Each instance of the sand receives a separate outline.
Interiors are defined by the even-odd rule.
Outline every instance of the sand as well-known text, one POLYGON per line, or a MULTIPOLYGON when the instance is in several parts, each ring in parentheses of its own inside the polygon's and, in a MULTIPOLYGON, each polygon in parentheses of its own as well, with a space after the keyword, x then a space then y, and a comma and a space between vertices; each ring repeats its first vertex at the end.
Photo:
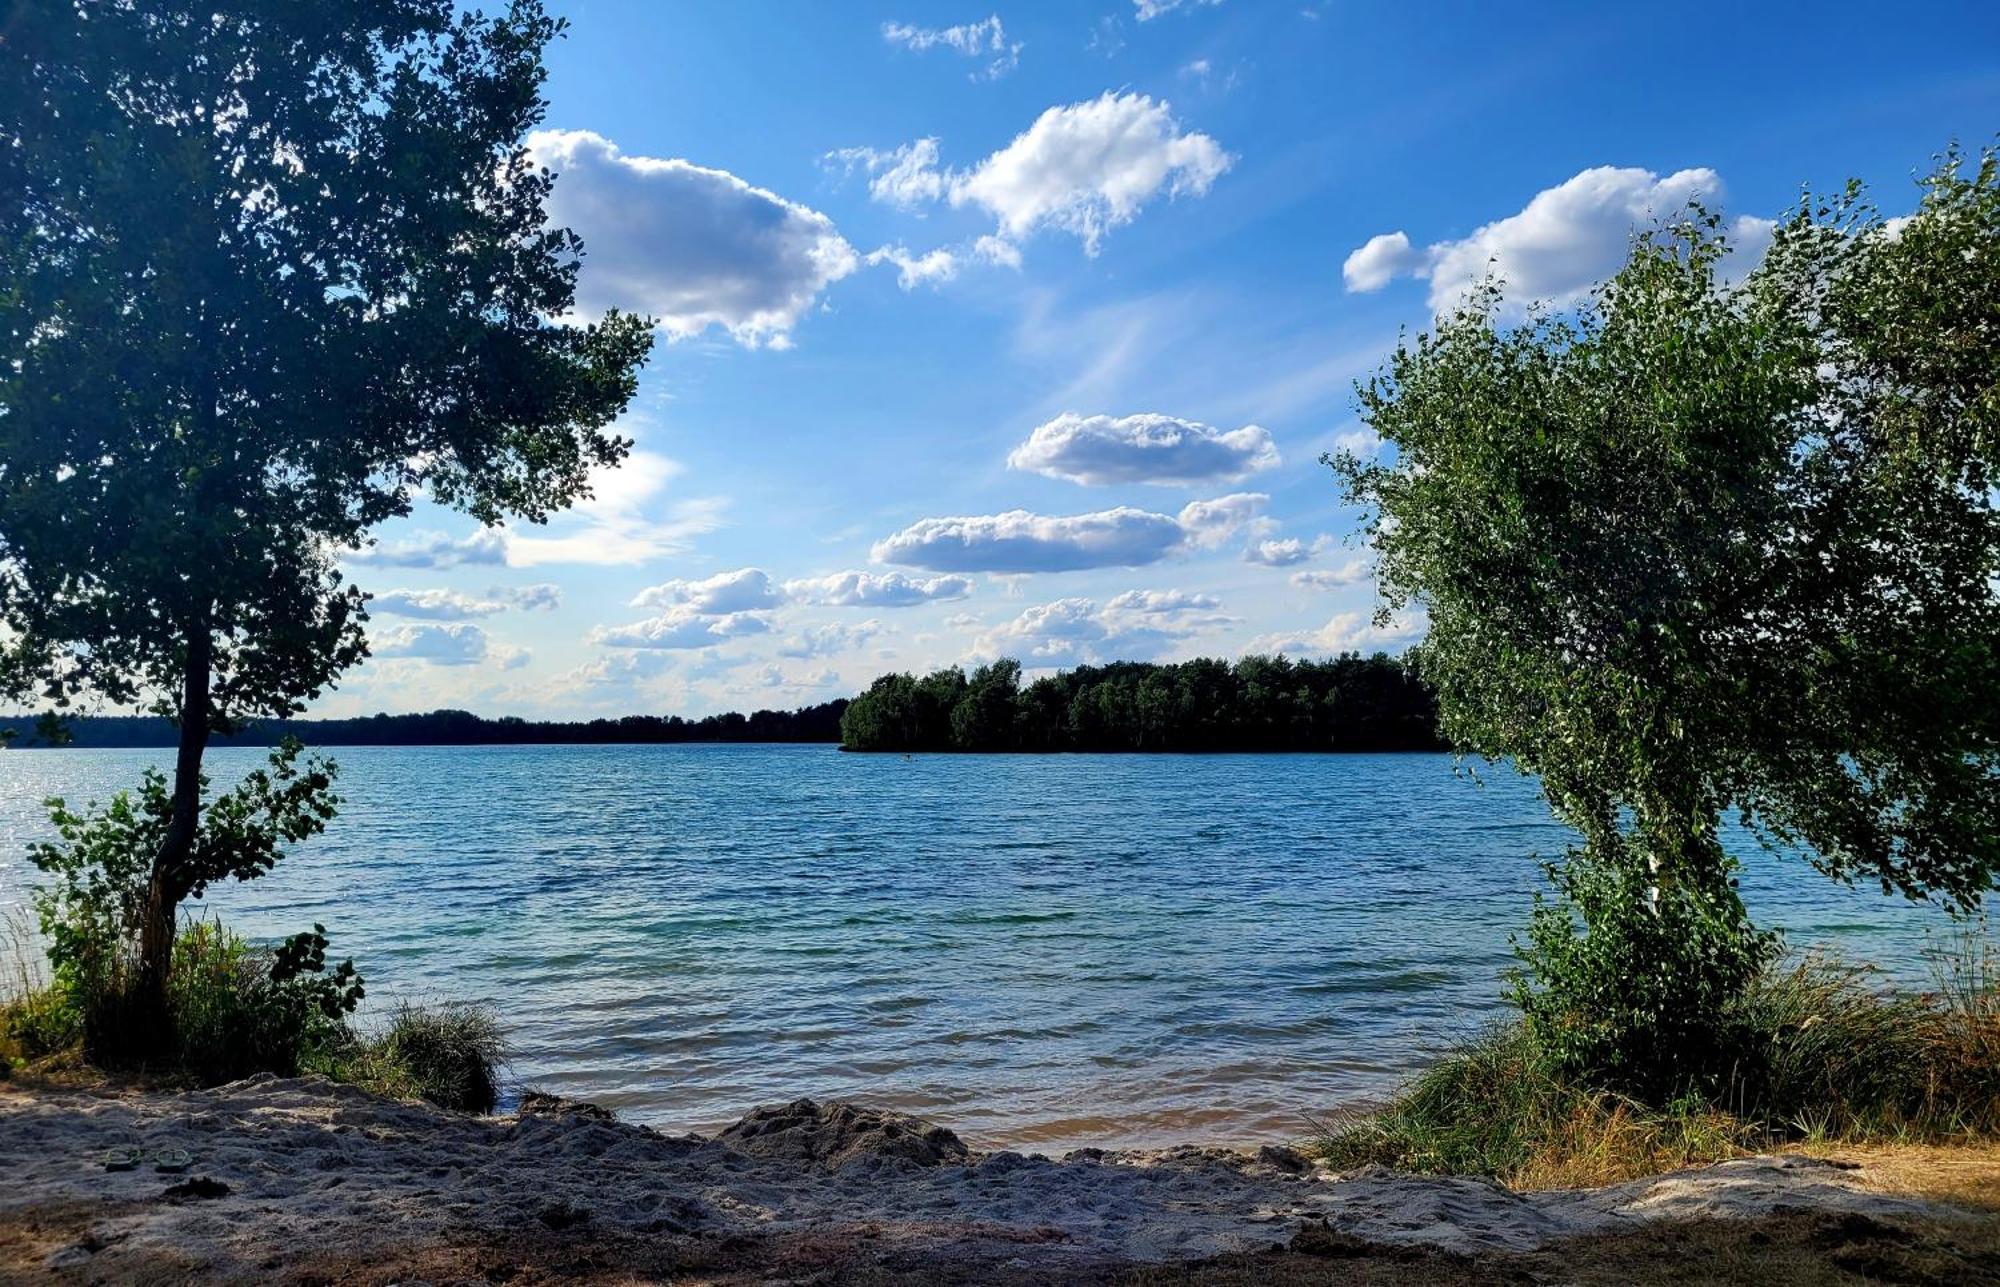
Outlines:
POLYGON ((1941 1209, 1916 1198, 1872 1192, 1841 1164, 1792 1156, 1759 1156, 1600 1189, 1522 1194, 1476 1179, 1407 1176, 1379 1168, 1327 1173, 1290 1149, 1075 1152, 1060 1158, 970 1151, 946 1129, 857 1106, 800 1104, 760 1110, 716 1137, 669 1136, 566 1101, 531 1096, 515 1117, 468 1117, 311 1078, 259 1078, 184 1094, 0 1087, 0 1223, 15 1230, 15 1265, 30 1245, 19 1229, 62 1230, 31 1246, 38 1272, 81 1281, 182 1277, 247 1282, 309 1277, 335 1253, 359 1263, 393 1247, 588 1229, 601 1236, 693 1242, 795 1236, 852 1237, 877 1252, 1050 1272, 1137 1262, 1180 1262, 1286 1244, 1303 1229, 1327 1228, 1371 1243, 1427 1246, 1454 1253, 1531 1250, 1564 1239, 1670 1219, 1761 1216, 1791 1210, 1934 1218, 1941 1209), (188 1150, 195 1162, 185 1175, 103 1169, 103 1151, 124 1144, 188 1150))

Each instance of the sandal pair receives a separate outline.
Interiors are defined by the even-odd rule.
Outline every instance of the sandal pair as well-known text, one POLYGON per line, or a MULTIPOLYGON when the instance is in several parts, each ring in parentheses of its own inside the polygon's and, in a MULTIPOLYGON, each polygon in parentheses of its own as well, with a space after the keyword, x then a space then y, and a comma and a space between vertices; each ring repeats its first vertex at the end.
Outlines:
POLYGON ((102 1165, 106 1171, 129 1171, 135 1169, 148 1160, 152 1161, 157 1172, 176 1173, 187 1170, 193 1159, 185 1149, 171 1148, 152 1151, 136 1147, 119 1147, 107 1150, 102 1158, 102 1165))

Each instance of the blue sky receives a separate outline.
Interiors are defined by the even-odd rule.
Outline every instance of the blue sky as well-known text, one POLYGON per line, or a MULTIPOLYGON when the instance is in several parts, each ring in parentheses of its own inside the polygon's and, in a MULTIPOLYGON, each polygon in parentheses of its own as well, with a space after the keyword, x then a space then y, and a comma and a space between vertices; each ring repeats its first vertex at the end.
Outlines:
POLYGON ((1866 179, 1890 214, 1913 203, 1912 175, 1954 137, 1976 148, 2000 125, 2000 8, 1989 4, 1872 6, 1372 5, 1129 0, 1040 5, 557 3, 572 28, 550 54, 549 114, 534 151, 559 174, 552 213, 586 238, 579 313, 617 305, 661 318, 661 339, 623 426, 638 450, 590 504, 543 527, 493 531, 425 506, 349 566, 374 594, 374 656, 318 708, 329 715, 451 706, 536 716, 789 707, 851 693, 879 673, 1013 655, 1032 668, 1105 660, 1402 647, 1422 623, 1374 628, 1368 561, 1319 455, 1336 444, 1369 447, 1354 417, 1352 383, 1495 261, 1517 298, 1573 299, 1616 263, 1633 229, 1698 197, 1724 213, 1746 259, 1800 188, 1866 179))

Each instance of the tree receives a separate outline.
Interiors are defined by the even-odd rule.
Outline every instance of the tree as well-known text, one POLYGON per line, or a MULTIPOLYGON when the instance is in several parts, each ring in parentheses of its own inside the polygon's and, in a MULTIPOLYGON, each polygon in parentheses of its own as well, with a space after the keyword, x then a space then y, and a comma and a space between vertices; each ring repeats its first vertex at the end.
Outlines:
POLYGON ((1629 263, 1583 307, 1506 326, 1494 283, 1397 354, 1359 393, 1364 418, 1393 449, 1393 458, 1333 460, 1380 556, 1384 614, 1417 605, 1430 617, 1419 666, 1439 694, 1444 734, 1463 752, 1511 760, 1539 779, 1555 811, 1583 834, 1584 850, 1563 879, 1588 941, 1574 940, 1568 906, 1539 920, 1528 953, 1543 983, 1524 995, 1587 1065, 1627 1038, 1696 1060, 1700 1025, 1760 961, 1717 829, 1730 813, 1835 877, 1971 909, 2000 873, 2000 528, 1992 483, 2000 445, 2000 193, 1992 151, 1970 167, 1954 152, 1925 181, 1915 217, 1888 223, 1854 186, 1832 201, 1807 202, 1781 224, 1762 263, 1737 285, 1723 277, 1727 241, 1704 213, 1636 243, 1629 263), (1592 1026, 1615 995, 1633 1000, 1621 1018, 1592 1026))
POLYGON ((0 697, 154 706, 179 724, 168 820, 152 857, 140 950, 139 1013, 161 1023, 177 906, 208 870, 232 865, 202 842, 202 759, 209 737, 251 718, 293 715, 366 654, 364 595, 344 583, 334 560, 420 494, 492 524, 512 515, 534 522, 587 493, 587 470, 617 464, 630 445, 607 428, 629 400, 652 337, 647 321, 613 313, 594 325, 566 326, 582 244, 542 216, 553 176, 529 162, 523 139, 543 114, 541 50, 561 29, 534 0, 520 0, 501 18, 457 14, 449 0, 305 0, 282 4, 24 0, 11 8, 0 52, 0 470, 0 697))

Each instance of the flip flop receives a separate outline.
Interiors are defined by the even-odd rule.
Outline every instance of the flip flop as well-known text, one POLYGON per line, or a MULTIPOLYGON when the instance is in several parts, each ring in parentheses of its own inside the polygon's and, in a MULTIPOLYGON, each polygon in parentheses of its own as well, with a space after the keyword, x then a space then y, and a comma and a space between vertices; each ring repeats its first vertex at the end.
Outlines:
POLYGON ((186 1171, 192 1164, 192 1156, 185 1149, 171 1148, 159 1151, 154 1157, 155 1170, 160 1172, 175 1173, 186 1171))
POLYGON ((103 1168, 108 1171, 129 1171, 137 1168, 146 1155, 144 1150, 136 1147, 116 1147, 106 1150, 101 1157, 103 1168))

